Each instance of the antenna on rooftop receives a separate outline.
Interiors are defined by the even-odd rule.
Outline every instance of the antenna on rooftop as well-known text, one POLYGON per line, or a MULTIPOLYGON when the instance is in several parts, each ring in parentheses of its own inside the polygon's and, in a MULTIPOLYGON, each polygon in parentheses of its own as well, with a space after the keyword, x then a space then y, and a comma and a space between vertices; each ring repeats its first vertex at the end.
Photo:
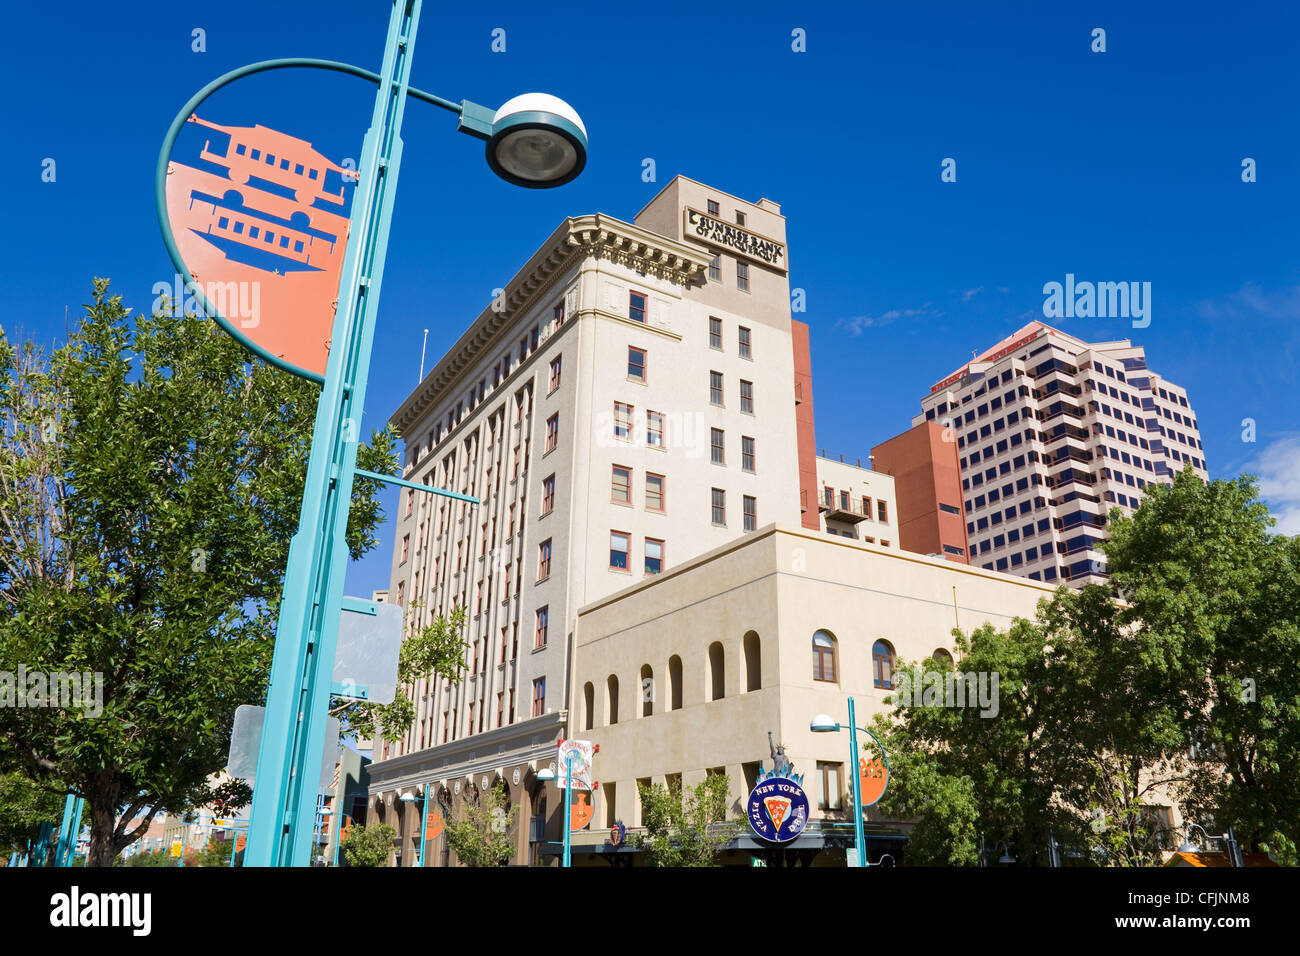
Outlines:
POLYGON ((429 329, 425 328, 422 346, 420 368, 419 378, 417 384, 423 380, 423 374, 425 358, 425 350, 427 346, 427 338, 429 329))

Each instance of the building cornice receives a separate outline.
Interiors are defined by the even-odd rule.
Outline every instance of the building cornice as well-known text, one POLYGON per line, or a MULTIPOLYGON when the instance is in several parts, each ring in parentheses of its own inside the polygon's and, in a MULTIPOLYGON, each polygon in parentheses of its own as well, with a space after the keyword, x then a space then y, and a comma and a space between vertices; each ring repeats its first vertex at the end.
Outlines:
POLYGON ((600 213, 566 219, 506 285, 503 292, 486 308, 389 419, 391 425, 403 436, 450 392, 457 388, 461 380, 486 351, 496 350, 507 332, 576 263, 589 258, 602 259, 683 287, 702 280, 713 253, 704 247, 681 242, 600 213))

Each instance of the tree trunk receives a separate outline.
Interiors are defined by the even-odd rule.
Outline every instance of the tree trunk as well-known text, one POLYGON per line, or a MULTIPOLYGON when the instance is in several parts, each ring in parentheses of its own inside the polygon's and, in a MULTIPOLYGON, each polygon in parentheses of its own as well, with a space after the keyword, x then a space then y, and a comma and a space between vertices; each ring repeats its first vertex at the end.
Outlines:
POLYGON ((90 811, 91 835, 86 867, 111 867, 114 859, 119 851, 115 838, 120 787, 117 775, 111 771, 104 771, 92 778, 87 796, 87 804, 90 811))

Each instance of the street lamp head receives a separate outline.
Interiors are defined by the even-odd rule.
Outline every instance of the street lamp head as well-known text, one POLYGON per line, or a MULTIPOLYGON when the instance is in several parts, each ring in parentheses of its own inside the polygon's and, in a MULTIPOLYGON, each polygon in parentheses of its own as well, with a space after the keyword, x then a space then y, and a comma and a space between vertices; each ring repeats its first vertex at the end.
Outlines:
POLYGON ((547 782, 555 780, 557 776, 555 772, 548 768, 544 768, 536 773, 536 778, 538 781, 547 782))
POLYGON ((810 730, 817 733, 834 732, 840 730, 840 724, 827 714, 818 714, 813 717, 810 723, 810 730))
POLYGON ((413 803, 417 799, 413 791, 408 790, 399 797, 400 802, 407 803, 413 803))
POLYGON ((585 166, 587 154, 587 134, 581 119, 573 108, 557 97, 542 93, 526 93, 510 99, 498 109, 492 121, 492 131, 486 147, 487 160, 493 171, 512 184, 533 188, 547 188, 565 184, 577 177, 585 166))

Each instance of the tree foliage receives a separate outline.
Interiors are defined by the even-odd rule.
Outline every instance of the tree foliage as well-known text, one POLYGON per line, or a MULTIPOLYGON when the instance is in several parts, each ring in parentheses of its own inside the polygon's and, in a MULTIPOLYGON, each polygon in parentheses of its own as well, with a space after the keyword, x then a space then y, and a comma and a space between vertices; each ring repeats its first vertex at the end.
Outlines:
POLYGON ((481 792, 476 800, 467 801, 465 808, 465 819, 457 821, 446 819, 444 826, 444 837, 460 863, 474 867, 505 866, 514 850, 514 828, 520 812, 519 805, 508 805, 508 796, 504 781, 499 781, 496 785, 481 792))
MULTIPOLYGON (((102 714, 93 717, 85 708, 0 708, 0 772, 19 772, 46 790, 85 796, 91 835, 90 865, 105 865, 144 831, 156 813, 207 805, 213 797, 207 778, 224 765, 235 707, 264 701, 284 569, 301 502, 319 387, 253 358, 212 322, 170 314, 133 317, 103 279, 95 279, 92 301, 66 345, 47 355, 30 343, 15 345, 0 334, 0 670, 102 673, 102 714)), ((379 516, 375 481, 357 480, 346 538, 353 559, 375 546, 379 516)), ((386 430, 358 449, 358 466, 383 473, 394 469, 393 436, 386 430)))
POLYGON ((1280 859, 1296 865, 1300 831, 1300 538, 1277 535, 1253 476, 1203 483, 1187 468, 1169 488, 1149 485, 1143 505, 1130 517, 1114 516, 1105 549, 1113 589, 1129 602, 1119 619, 1141 639, 1143 667, 1151 674, 1150 697, 1170 702, 1185 740, 1209 776, 1190 801, 1193 818, 1222 832, 1230 824, 1247 850, 1270 850, 1280 859))
POLYGON ((348 867, 381 867, 386 866, 389 854, 397 837, 397 830, 389 824, 375 824, 368 827, 358 824, 350 827, 340 846, 348 867))
POLYGON ((699 867, 718 866, 720 857, 726 846, 741 830, 740 824, 726 819, 729 796, 729 778, 724 774, 710 774, 689 790, 674 782, 670 788, 660 784, 638 785, 645 832, 628 840, 645 851, 648 865, 662 867, 699 867))
MULTIPOLYGON (((1202 482, 1188 469, 1170 487, 1148 485, 1145 501, 1131 517, 1115 509, 1110 516, 1109 583, 1061 590, 1040 604, 1034 622, 1017 618, 1005 632, 986 625, 966 637, 955 631, 961 672, 1000 675, 1000 701, 996 717, 896 693, 893 712, 877 716, 875 726, 891 757, 891 785, 880 805, 889 816, 918 819, 907 850, 910 862, 970 866, 999 843, 1007 844, 1020 864, 1045 864, 1052 839, 1069 855, 1105 865, 1154 866, 1175 841, 1160 810, 1177 802, 1186 817, 1219 832, 1232 823, 1247 848, 1272 849, 1282 860, 1292 860, 1300 815, 1300 542, 1267 532, 1272 520, 1256 498, 1253 480, 1202 482)), ((917 686, 946 665, 927 659, 895 670, 902 686, 917 686)))
POLYGON ((38 787, 20 773, 0 774, 0 855, 6 858, 15 852, 26 853, 29 844, 38 840, 42 824, 48 821, 56 825, 60 822, 64 801, 56 793, 38 787))

